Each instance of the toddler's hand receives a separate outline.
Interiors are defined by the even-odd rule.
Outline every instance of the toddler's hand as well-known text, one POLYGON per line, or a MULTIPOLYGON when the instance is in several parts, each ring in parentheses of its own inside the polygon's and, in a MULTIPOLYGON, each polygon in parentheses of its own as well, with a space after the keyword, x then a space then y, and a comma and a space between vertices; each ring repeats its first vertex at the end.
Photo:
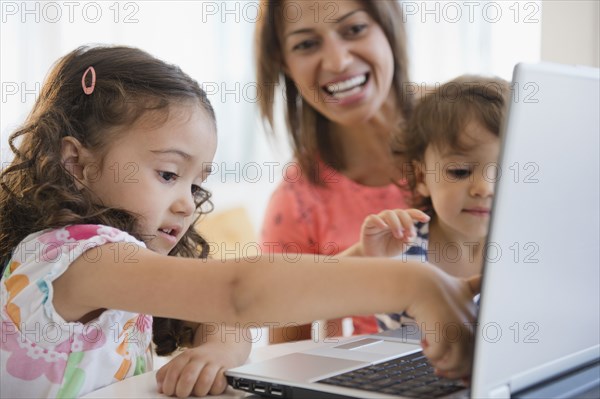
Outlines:
POLYGON ((158 370, 156 376, 159 392, 169 396, 186 397, 192 395, 196 396, 215 395, 221 394, 226 390, 227 386, 224 370, 236 366, 235 361, 224 349, 207 343, 184 351, 158 370))
POLYGON ((416 237, 416 233, 414 225, 415 221, 426 222, 430 220, 430 217, 422 211, 415 209, 397 209, 395 210, 385 210, 376 215, 371 215, 367 217, 363 223, 361 230, 361 243, 362 251, 363 256, 393 256, 398 255, 405 251, 407 245, 416 237))

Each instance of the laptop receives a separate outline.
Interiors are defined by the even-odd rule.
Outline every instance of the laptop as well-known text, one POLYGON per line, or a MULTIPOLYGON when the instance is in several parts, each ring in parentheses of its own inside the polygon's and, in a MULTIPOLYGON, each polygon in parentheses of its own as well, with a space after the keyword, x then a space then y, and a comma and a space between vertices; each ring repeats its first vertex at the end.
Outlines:
POLYGON ((471 385, 467 388, 457 381, 438 379, 426 371, 430 368, 418 345, 420 334, 410 325, 397 331, 355 338, 337 344, 323 344, 314 349, 230 369, 226 373, 228 381, 234 388, 268 397, 305 397, 326 398, 349 397, 465 397, 486 398, 539 397, 600 396, 600 224, 599 165, 600 133, 600 69, 541 63, 516 65, 513 76, 513 96, 502 132, 502 149, 485 261, 476 334, 471 385), (406 374, 419 377, 424 383, 414 388, 406 374))

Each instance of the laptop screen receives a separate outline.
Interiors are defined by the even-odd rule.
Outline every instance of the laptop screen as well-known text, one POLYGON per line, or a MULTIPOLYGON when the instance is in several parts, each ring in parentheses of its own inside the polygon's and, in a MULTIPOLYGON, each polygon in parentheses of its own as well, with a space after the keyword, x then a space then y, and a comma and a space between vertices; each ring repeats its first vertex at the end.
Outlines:
POLYGON ((480 312, 477 325, 472 390, 473 397, 503 397, 591 360, 600 358, 600 338, 599 180, 600 85, 598 69, 541 64, 531 65, 520 64, 515 67, 508 117, 503 129, 503 148, 500 160, 490 230, 486 250, 480 312))

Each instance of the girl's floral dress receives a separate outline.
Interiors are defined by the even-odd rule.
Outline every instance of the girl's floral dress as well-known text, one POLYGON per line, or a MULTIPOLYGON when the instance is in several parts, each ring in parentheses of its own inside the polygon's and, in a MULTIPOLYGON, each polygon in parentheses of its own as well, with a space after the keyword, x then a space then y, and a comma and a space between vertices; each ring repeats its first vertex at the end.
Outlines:
POLYGON ((0 281, 0 319, 1 323, 0 356, 1 374, 0 397, 76 397, 131 376, 149 371, 152 367, 152 356, 150 346, 153 320, 150 316, 117 310, 106 310, 97 318, 85 324, 77 322, 66 322, 55 310, 53 304, 53 281, 63 274, 72 262, 80 256, 85 256, 91 264, 104 248, 98 248, 103 244, 121 242, 130 243, 123 246, 133 254, 139 246, 146 247, 143 243, 123 231, 100 225, 73 225, 58 229, 41 231, 28 236, 16 247, 0 281))

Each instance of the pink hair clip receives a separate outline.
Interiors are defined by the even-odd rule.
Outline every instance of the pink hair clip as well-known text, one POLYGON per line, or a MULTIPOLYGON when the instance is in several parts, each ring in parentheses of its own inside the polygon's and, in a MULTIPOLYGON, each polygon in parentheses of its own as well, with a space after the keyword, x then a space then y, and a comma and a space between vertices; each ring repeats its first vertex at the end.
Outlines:
POLYGON ((89 66, 84 73, 82 77, 82 87, 85 94, 88 95, 92 94, 95 88, 96 80, 96 73, 94 67, 90 66, 89 66), (91 70, 91 85, 87 86, 85 81, 87 75, 91 70))

